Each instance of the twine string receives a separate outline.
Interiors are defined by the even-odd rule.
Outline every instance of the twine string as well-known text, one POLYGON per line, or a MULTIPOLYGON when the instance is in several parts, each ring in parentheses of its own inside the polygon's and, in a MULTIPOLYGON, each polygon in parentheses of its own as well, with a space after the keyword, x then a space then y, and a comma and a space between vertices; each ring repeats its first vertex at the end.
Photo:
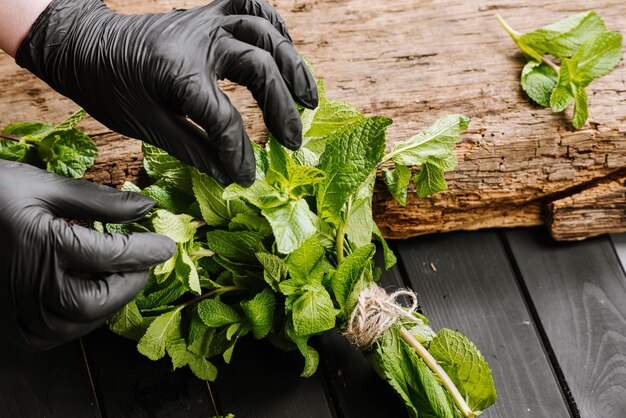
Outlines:
POLYGON ((401 289, 388 293, 382 288, 373 282, 368 288, 360 293, 357 304, 350 317, 346 328, 343 333, 346 338, 361 349, 367 349, 400 318, 407 318, 418 324, 424 323, 412 313, 419 307, 416 293, 409 289, 401 289), (397 300, 400 296, 407 296, 412 304, 407 308, 402 307, 397 300))

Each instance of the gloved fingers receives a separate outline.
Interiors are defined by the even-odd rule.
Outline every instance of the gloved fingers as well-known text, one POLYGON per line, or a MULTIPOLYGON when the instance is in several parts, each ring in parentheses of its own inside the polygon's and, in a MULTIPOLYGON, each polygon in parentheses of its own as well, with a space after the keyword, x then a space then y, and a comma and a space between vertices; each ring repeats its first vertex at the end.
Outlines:
POLYGON ((171 239, 163 235, 148 232, 144 233, 116 234, 102 233, 77 225, 71 225, 60 219, 52 219, 52 226, 59 252, 57 255, 60 259, 63 268, 73 271, 103 273, 143 270, 169 259, 176 252, 176 245, 171 239))
POLYGON ((250 15, 264 18, 272 24, 281 35, 291 42, 293 41, 288 31, 286 23, 280 14, 265 0, 230 0, 227 5, 226 13, 237 15, 250 15))
POLYGON ((44 303, 49 310, 70 321, 84 325, 88 325, 104 321, 136 296, 146 283, 148 276, 147 270, 110 274, 95 279, 83 277, 67 272, 61 272, 59 277, 46 296, 44 303))
POLYGON ((230 80, 239 84, 244 85, 251 91, 263 113, 265 123, 269 130, 281 144, 292 150, 298 149, 302 141, 302 126, 299 113, 293 101, 290 93, 272 56, 266 51, 233 38, 225 38, 218 44, 222 58, 218 74, 223 75, 230 80))
MULTIPOLYGON (((90 333, 104 324, 107 318, 100 318, 96 320, 85 323, 78 322, 63 315, 59 315, 50 309, 43 307, 43 323, 38 326, 33 332, 39 335, 42 340, 48 340, 54 344, 54 346, 70 341, 90 333)), ((47 349, 52 347, 43 347, 47 349)))
POLYGON ((182 109, 191 119, 205 130, 210 141, 208 145, 217 150, 217 154, 228 176, 237 183, 243 186, 249 186, 254 182, 256 169, 254 155, 249 138, 244 128, 244 123, 240 113, 234 107, 226 95, 213 82, 205 81, 205 87, 195 94, 184 94, 182 101, 182 109))
POLYGON ((154 200, 140 194, 129 192, 124 192, 108 186, 101 185, 88 181, 62 178, 58 183, 59 187, 54 190, 50 190, 47 205, 50 211, 57 215, 76 219, 91 220, 99 220, 105 222, 128 222, 140 219, 155 205, 154 200))
POLYGON ((226 18, 228 23, 222 26, 229 31, 236 39, 268 51, 274 59, 286 84, 294 99, 307 108, 314 109, 318 104, 318 96, 316 83, 314 78, 300 54, 296 50, 292 43, 288 42, 267 20, 254 16, 233 16, 226 18))
POLYGON ((220 160, 214 145, 207 135, 206 131, 191 123, 184 117, 170 113, 159 116, 159 131, 165 135, 169 142, 162 140, 157 142, 160 144, 165 143, 163 148, 180 160, 197 168, 201 171, 210 175, 223 185, 229 184, 233 182, 224 165, 220 160))

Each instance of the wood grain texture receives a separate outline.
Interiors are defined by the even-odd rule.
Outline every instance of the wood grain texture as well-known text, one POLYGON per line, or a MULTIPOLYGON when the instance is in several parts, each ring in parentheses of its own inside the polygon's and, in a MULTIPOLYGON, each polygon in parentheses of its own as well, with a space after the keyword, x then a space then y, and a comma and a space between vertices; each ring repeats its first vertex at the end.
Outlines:
POLYGON ((533 304, 582 418, 616 418, 626 416, 626 276, 607 237, 601 237, 580 243, 555 243, 544 229, 507 231, 506 236, 533 304))
POLYGON ((547 221, 552 237, 558 240, 580 240, 591 236, 626 231, 626 172, 625 174, 584 189, 580 192, 554 201, 547 205, 547 221))
POLYGON ((485 357, 492 369, 498 395, 498 401, 481 416, 490 417, 569 417, 569 412, 540 341, 532 318, 526 306, 502 243, 495 231, 481 231, 444 234, 410 240, 399 245, 399 253, 412 288, 418 292, 424 314, 431 319, 431 326, 436 330, 443 326, 460 331, 473 341, 485 357))
POLYGON ((299 353, 294 351, 284 352, 272 346, 266 341, 258 341, 248 338, 238 343, 229 366, 217 361, 219 372, 217 380, 212 386, 217 401, 223 413, 233 413, 238 418, 327 418, 334 417, 333 407, 320 371, 308 379, 300 377, 304 361, 299 353))
POLYGON ((0 417, 9 417, 37 418, 44 417, 101 417, 91 385, 79 342, 75 341, 48 351, 33 353, 25 351, 0 338, 0 417))
MULTIPOLYGON (((318 77, 326 79, 330 96, 352 103, 368 114, 384 114, 394 119, 394 125, 389 129, 388 146, 405 139, 447 113, 465 113, 473 120, 457 150, 460 161, 458 169, 447 175, 450 190, 423 200, 410 193, 408 209, 399 207, 379 185, 375 202, 376 217, 385 236, 399 238, 436 231, 504 226, 535 225, 542 222, 541 208, 555 197, 562 198, 571 189, 626 167, 626 73, 622 62, 615 71, 589 86, 590 120, 583 129, 574 132, 569 121, 570 114, 556 114, 531 104, 519 87, 519 75, 525 59, 493 17, 497 11, 515 28, 523 32, 590 8, 584 0, 508 0, 497 3, 491 1, 395 0, 372 2, 365 0, 275 0, 274 4, 287 21, 298 48, 314 65, 318 77)), ((75 109, 75 105, 17 67, 7 55, 0 56, 0 125, 19 120, 60 120, 75 109)), ((112 134, 92 119, 82 126, 97 136, 102 152, 90 178, 118 186, 126 175, 131 180, 137 171, 140 156, 137 142, 112 134)), ((118 12, 129 13, 155 12, 204 4, 206 0, 108 0, 107 4, 118 12)), ((265 136, 262 118, 246 89, 226 85, 225 89, 242 112, 252 138, 262 142, 265 136)), ((611 30, 626 32, 626 3, 620 0, 604 0, 593 5, 611 30)))
MULTIPOLYGON (((105 417, 126 418, 154 418, 158 417, 179 418, 204 418, 218 414, 216 408, 212 401, 207 383, 198 379, 186 368, 172 372, 170 360, 151 361, 137 352, 135 341, 128 340, 114 334, 104 327, 83 338, 86 352, 98 398, 100 407, 105 417)), ((74 417, 79 415, 65 415, 74 417)))
MULTIPOLYGON (((342 418, 390 417, 399 418, 407 418, 408 414, 401 399, 387 383, 377 375, 361 351, 338 332, 321 335, 318 340, 318 344, 320 351, 321 367, 328 382, 333 401, 342 418)), ((405 286, 397 265, 388 271, 384 271, 378 284, 390 291, 405 286)), ((382 255, 379 247, 376 254, 377 264, 383 266, 382 255)))

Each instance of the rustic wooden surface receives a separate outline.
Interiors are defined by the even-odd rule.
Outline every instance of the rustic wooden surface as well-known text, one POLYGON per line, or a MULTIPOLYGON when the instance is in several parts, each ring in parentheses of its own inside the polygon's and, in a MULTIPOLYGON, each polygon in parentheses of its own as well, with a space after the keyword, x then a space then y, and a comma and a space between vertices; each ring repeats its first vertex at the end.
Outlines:
MULTIPOLYGON (((456 171, 447 176, 450 190, 427 199, 419 199, 411 192, 408 208, 400 208, 380 186, 375 201, 376 220, 387 237, 402 238, 429 232, 502 226, 533 225, 542 223, 542 211, 549 210, 551 201, 563 198, 613 173, 626 171, 626 75, 623 62, 609 75, 589 86, 590 118, 584 129, 573 131, 568 116, 532 105, 520 89, 518 79, 525 59, 493 17, 498 12, 515 28, 522 31, 550 23, 590 7, 589 2, 581 0, 514 0, 496 1, 390 0, 371 2, 367 0, 275 0, 274 4, 287 21, 298 49, 310 59, 318 77, 326 79, 330 96, 352 103, 368 114, 383 114, 393 118, 396 123, 389 129, 388 144, 403 140, 445 114, 464 113, 473 119, 458 148, 460 163, 456 171)), ((60 120, 77 107, 15 65, 7 55, 0 56, 0 126, 19 120, 60 120)), ((117 185, 138 175, 141 163, 139 143, 112 133, 92 119, 82 125, 89 133, 95 135, 101 151, 97 164, 88 177, 100 182, 117 185)), ((554 234, 558 238, 578 238, 603 232, 594 227, 598 222, 612 232, 626 229, 626 221, 601 208, 590 219, 584 210, 576 217, 581 227, 572 235, 554 234)), ((207 0, 106 0, 119 13, 142 13, 203 4, 207 0)), ((251 137, 262 142, 265 135, 262 119, 246 89, 226 86, 228 93, 244 114, 251 137)), ((619 0, 593 1, 593 7, 604 19, 611 30, 626 32, 626 2, 619 0)))
MULTIPOLYGON (((400 264, 382 275, 381 284, 388 289, 409 286, 418 292, 423 310, 435 329, 444 326, 464 332, 477 345, 492 367, 498 393, 497 404, 485 412, 482 417, 532 417, 623 418, 626 414, 625 392, 626 278, 626 233, 575 243, 555 243, 543 227, 524 230, 457 232, 394 242, 400 264)), ((285 353, 247 337, 238 344, 229 367, 218 360, 219 379, 210 385, 198 380, 186 369, 172 372, 169 360, 153 362, 137 353, 135 343, 101 329, 84 338, 85 356, 78 341, 43 353, 26 353, 0 340, 0 417, 206 418, 218 414, 234 413, 237 418, 316 418, 320 417, 355 418, 406 417, 401 400, 376 376, 364 357, 337 333, 313 339, 312 344, 320 350, 320 368, 313 378, 298 378, 303 362, 295 352, 285 353)))

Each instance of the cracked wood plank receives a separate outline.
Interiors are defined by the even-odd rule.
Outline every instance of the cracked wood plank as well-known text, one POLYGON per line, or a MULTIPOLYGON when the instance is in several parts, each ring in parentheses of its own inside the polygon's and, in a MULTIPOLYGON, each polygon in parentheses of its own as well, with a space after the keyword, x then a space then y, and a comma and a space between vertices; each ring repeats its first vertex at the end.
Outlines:
MULTIPOLYGON (((623 62, 609 75, 593 82, 589 88, 590 121, 577 132, 570 125, 571 109, 565 114, 556 114, 530 103, 519 86, 519 74, 526 60, 493 17, 497 11, 516 29, 525 31, 588 9, 588 2, 580 0, 556 0, 549 3, 537 0, 478 1, 444 0, 369 2, 365 0, 275 0, 274 4, 287 21, 298 48, 314 65, 317 77, 326 79, 329 96, 349 102, 369 114, 383 114, 395 120, 388 132, 388 148, 448 113, 464 113, 473 119, 456 150, 460 161, 457 170, 446 175, 449 190, 424 200, 410 193, 407 209, 397 205, 379 181, 374 206, 376 220, 386 237, 401 238, 438 231, 536 225, 545 222, 542 215, 553 200, 561 201, 573 190, 579 194, 583 185, 596 183, 626 167, 626 75, 623 62)), ((19 120, 59 121, 77 107, 15 65, 7 55, 0 57, 0 126, 19 120)), ((140 173, 141 159, 139 143, 111 132, 90 118, 82 125, 90 135, 95 135, 101 151, 96 165, 87 176, 92 180, 118 186, 126 179, 135 180, 140 173)), ((247 89, 225 84, 224 88, 243 114, 250 136, 261 143, 267 138, 261 116, 247 89)), ((129 13, 156 12, 205 4, 200 0, 106 0, 107 4, 118 12, 129 13)), ((626 33, 626 3, 620 0, 602 0, 594 3, 594 9, 603 17, 609 29, 626 33)), ((614 232, 626 229, 626 221, 616 221, 610 209, 594 208, 594 218, 614 232)), ((576 238, 583 238, 603 231, 584 222, 581 218, 576 238)), ((584 215, 585 208, 575 212, 584 215)))

